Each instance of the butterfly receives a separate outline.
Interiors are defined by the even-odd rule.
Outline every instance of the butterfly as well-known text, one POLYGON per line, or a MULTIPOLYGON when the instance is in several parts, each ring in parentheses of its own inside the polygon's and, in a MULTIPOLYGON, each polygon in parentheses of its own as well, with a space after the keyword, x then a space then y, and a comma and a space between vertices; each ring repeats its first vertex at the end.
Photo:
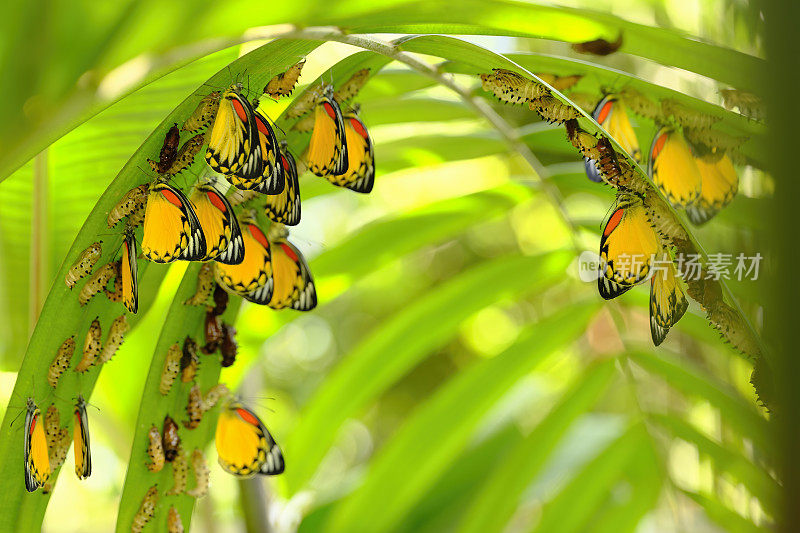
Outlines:
POLYGON ((335 185, 342 186, 361 193, 368 193, 373 189, 375 168, 374 163, 374 147, 370 136, 364 124, 358 116, 358 110, 357 105, 352 111, 344 115, 348 163, 347 171, 340 175, 327 175, 326 178, 335 185))
POLYGON ((249 213, 240 218, 240 226, 242 230, 244 253, 243 261, 237 265, 215 264, 215 273, 217 281, 224 287, 254 303, 265 305, 270 301, 273 287, 271 261, 271 248, 265 233, 258 227, 256 219, 249 213))
POLYGON ((641 198, 634 194, 620 193, 614 210, 605 225, 600 242, 600 272, 598 283, 600 295, 605 299, 615 298, 646 279, 650 272, 652 262, 661 247, 659 240, 650 224, 641 198))
POLYGON ((74 426, 73 433, 75 470, 76 476, 80 479, 84 479, 90 476, 92 468, 91 461, 90 442, 88 426, 88 420, 86 408, 86 403, 82 395, 78 395, 74 412, 74 426))
POLYGON ((227 176, 238 188, 237 181, 243 184, 260 183, 264 172, 264 159, 253 107, 241 93, 242 85, 236 84, 229 87, 221 97, 209 138, 205 157, 210 167, 215 171, 227 176))
MULTIPOLYGON (((625 105, 617 95, 606 95, 597 105, 592 113, 593 117, 608 133, 635 161, 641 162, 641 152, 637 138, 628 117, 625 105)), ((585 157, 585 170, 590 180, 597 182, 603 182, 594 160, 585 157)))
POLYGON ((285 179, 285 187, 281 193, 267 196, 265 208, 266 214, 272 221, 291 226, 298 225, 301 215, 301 205, 299 191, 299 182, 296 162, 293 156, 289 151, 287 142, 283 139, 280 143, 280 161, 285 179))
POLYGON ((200 261, 206 256, 206 241, 198 218, 191 203, 181 191, 173 187, 163 180, 156 180, 150 187, 145 215, 144 230, 142 244, 142 252, 148 260, 159 263, 167 263, 177 260, 200 261))
POLYGON ((651 279, 650 300, 649 304, 651 337, 655 346, 659 346, 663 342, 670 328, 680 320, 688 308, 688 302, 678 279, 674 265, 667 255, 663 254, 659 265, 653 269, 653 274, 651 279))
POLYGON ((130 312, 136 314, 138 310, 138 272, 137 261, 136 238, 135 233, 133 228, 126 228, 122 251, 122 258, 120 275, 122 279, 122 289, 123 303, 130 312))
POLYGON ((701 225, 708 221, 733 200, 738 190, 738 175, 729 157, 725 154, 720 158, 712 154, 695 158, 701 177, 701 192, 695 201, 686 207, 687 214, 691 222, 696 225, 701 225))
POLYGON ((282 473, 285 467, 281 450, 261 420, 250 409, 235 401, 229 404, 220 414, 218 419, 215 438, 220 466, 227 472, 242 478, 249 478, 256 474, 275 475, 282 473))
POLYGON ((309 171, 319 176, 325 177, 330 174, 341 175, 348 171, 348 158, 344 118, 343 118, 340 107, 333 97, 333 90, 332 86, 326 86, 315 107, 314 114, 315 123, 309 145, 307 158, 309 171))
POLYGON ((278 157, 279 151, 278 142, 273 129, 267 120, 259 111, 255 110, 254 115, 257 128, 261 152, 264 159, 264 170, 263 174, 258 182, 248 187, 237 187, 245 190, 250 189, 265 194, 277 194, 283 191, 284 187, 284 175, 282 166, 278 162, 278 157))
POLYGON ((277 99, 283 96, 291 95, 298 80, 306 60, 304 57, 303 59, 285 71, 272 78, 264 88, 263 92, 273 98, 277 99))
POLYGON ((244 257, 244 247, 240 228, 232 207, 224 194, 217 189, 214 182, 210 180, 202 180, 195 186, 190 198, 190 202, 196 213, 206 241, 206 252, 202 260, 215 260, 220 263, 233 264, 240 264, 244 257))
POLYGON ((675 208, 684 208, 693 203, 701 194, 702 177, 689 147, 680 133, 672 129, 663 127, 656 133, 650 149, 649 167, 648 169, 653 181, 675 208))
MULTIPOLYGON (((288 234, 283 227, 283 234, 273 240, 271 248, 271 256, 273 287, 273 293, 268 305, 275 310, 290 307, 295 310, 306 311, 313 309, 317 303, 315 285, 308 266, 304 258, 297 248, 285 238, 288 234)), ((271 227, 271 236, 273 231, 271 227)))
POLYGON ((48 447, 44 429, 41 420, 40 412, 32 397, 27 399, 25 424, 24 451, 25 485, 28 492, 33 492, 45 484, 51 472, 48 453, 48 447))

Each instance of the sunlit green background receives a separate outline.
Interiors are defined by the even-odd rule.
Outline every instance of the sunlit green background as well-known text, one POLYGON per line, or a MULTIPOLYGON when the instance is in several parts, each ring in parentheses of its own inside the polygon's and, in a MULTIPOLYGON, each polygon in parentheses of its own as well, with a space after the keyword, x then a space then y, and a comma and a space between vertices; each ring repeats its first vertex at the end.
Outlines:
MULTIPOLYGON (((307 315, 244 304, 236 324, 240 349, 237 363, 221 375, 265 420, 287 456, 286 476, 239 483, 216 466, 213 443, 206 455, 212 465, 211 496, 198 501, 192 520, 193 531, 241 531, 249 518, 266 531, 314 531, 374 523, 400 497, 389 529, 401 531, 467 531, 495 501, 502 502, 515 472, 526 472, 509 502, 507 531, 758 531, 772 523, 778 486, 760 457, 764 422, 748 382, 752 364, 720 342, 695 304, 658 350, 650 344, 646 286, 608 304, 601 303, 594 284, 579 282, 569 251, 597 248, 600 225, 613 199, 613 189, 587 182, 581 161, 571 153, 561 130, 540 122, 524 108, 496 108, 509 122, 531 136, 552 134, 552 151, 537 152, 561 195, 574 230, 564 221, 528 164, 451 92, 398 63, 391 63, 369 82, 358 99, 376 146, 377 181, 372 194, 360 196, 307 174, 302 180, 303 220, 290 237, 309 260, 318 288, 320 307, 307 315), (512 356, 518 342, 531 359, 503 378, 493 359, 512 356), (556 348, 536 354, 538 343, 525 340, 530 330, 560 340, 556 348), (263 504, 254 508, 243 504, 249 494, 263 504), (362 384, 369 394, 341 387, 362 384), (305 452, 322 455, 305 464, 305 452), (388 378, 375 375, 395 365, 388 378), (347 383, 348 371, 360 378, 347 383)), ((2 94, 27 116, 27 129, 0 132, 11 154, 5 172, 24 161, 28 144, 102 106, 80 107, 81 87, 98 86, 110 100, 156 75, 160 64, 188 63, 139 89, 69 131, 0 183, 0 400, 18 410, 25 400, 9 396, 38 311, 79 228, 110 181, 158 123, 208 77, 262 42, 249 42, 203 56, 210 37, 248 40, 248 26, 336 19, 361 9, 360 3, 287 3, 266 5, 247 2, 178 5, 142 1, 123 5, 95 3, 55 9, 29 64, 3 75, 2 94), (87 31, 67 49, 54 47, 68 29, 81 26, 87 31), (73 70, 85 72, 71 93, 73 70), (40 114, 52 113, 52 131, 40 114)), ((47 511, 43 528, 49 531, 107 531, 115 524, 143 386, 157 336, 186 264, 172 265, 156 299, 101 376, 91 400, 93 476, 80 482, 71 474, 71 451, 47 511)), ((758 56, 762 50, 759 2, 739 0, 578 0, 559 4, 605 12, 635 23, 667 29, 758 56)), ((468 40, 500 53, 535 52, 589 60, 720 105, 723 82, 622 52, 602 59, 576 54, 564 41, 471 35, 468 40)), ((708 226, 694 231, 708 252, 759 252, 759 200, 771 192, 770 179, 755 167, 740 167, 740 197, 708 226)), ((300 84, 309 83, 327 68, 359 50, 345 44, 325 43, 309 55, 300 84)), ((759 318, 758 282, 731 282, 750 317, 759 318)), ((634 119, 642 147, 648 147, 656 126, 634 119)), ((575 89, 599 94, 600 84, 589 75, 575 89)), ((25 25, 4 37, 6 55, 25 25)), ((456 74, 457 83, 477 88, 477 79, 456 74)), ((571 27, 556 29, 568 41, 571 27)))

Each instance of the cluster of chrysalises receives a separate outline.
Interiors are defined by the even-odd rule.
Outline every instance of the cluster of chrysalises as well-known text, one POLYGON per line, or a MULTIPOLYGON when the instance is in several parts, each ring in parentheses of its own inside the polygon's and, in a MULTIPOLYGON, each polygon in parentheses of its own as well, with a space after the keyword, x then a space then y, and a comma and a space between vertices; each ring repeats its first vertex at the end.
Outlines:
MULTIPOLYGON (((738 177, 732 162, 741 158, 737 150, 748 138, 734 136, 712 128, 720 117, 699 111, 672 98, 654 102, 629 86, 616 94, 605 94, 591 109, 591 94, 574 93, 591 112, 591 116, 609 136, 592 134, 581 128, 579 122, 582 115, 577 108, 555 97, 548 86, 511 70, 494 69, 492 73, 481 75, 482 86, 504 103, 526 104, 546 121, 565 125, 568 140, 584 158, 586 174, 592 181, 609 184, 617 189, 616 201, 604 226, 600 241, 600 269, 597 282, 600 294, 604 299, 613 299, 638 284, 650 281, 650 326, 653 343, 658 346, 689 307, 685 293, 697 300, 706 311, 710 321, 726 340, 748 355, 758 355, 758 350, 739 314, 723 301, 719 283, 712 279, 691 279, 675 266, 685 267, 685 262, 672 261, 679 254, 697 255, 691 240, 673 212, 648 182, 637 173, 635 164, 643 163, 642 152, 627 110, 654 121, 659 126, 647 154, 647 168, 653 183, 673 208, 685 210, 692 224, 704 224, 734 199, 738 189, 738 177), (611 139, 623 150, 619 153, 611 139)), ((753 99, 728 90, 724 95, 728 107, 738 106, 744 112, 756 107, 753 99)), ((573 86, 553 86, 557 77, 536 76, 559 91, 573 86)))

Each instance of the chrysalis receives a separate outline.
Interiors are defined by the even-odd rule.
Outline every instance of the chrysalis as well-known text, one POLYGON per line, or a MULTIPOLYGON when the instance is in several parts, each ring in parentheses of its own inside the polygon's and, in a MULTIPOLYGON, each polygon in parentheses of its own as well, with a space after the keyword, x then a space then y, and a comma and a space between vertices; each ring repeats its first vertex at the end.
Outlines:
POLYGON ((110 211, 107 218, 107 224, 109 228, 113 227, 123 218, 130 215, 136 211, 142 209, 145 205, 147 201, 148 189, 148 184, 142 184, 128 191, 114 207, 110 211))
POLYGON ((142 501, 139 509, 134 517, 131 529, 132 533, 141 533, 141 532, 149 521, 153 518, 158 500, 158 489, 156 485, 154 485, 149 488, 142 501))
POLYGON ((222 355, 221 366, 225 367, 229 367, 233 365, 238 351, 238 345, 235 337, 236 333, 236 329, 230 324, 222 323, 222 329, 223 335, 220 344, 220 350, 222 355))
POLYGON ((181 376, 181 382, 186 383, 193 381, 198 370, 200 361, 197 352, 197 345, 191 337, 187 336, 183 345, 182 356, 180 360, 181 376))
POLYGON ((621 91, 620 95, 627 107, 640 116, 653 120, 660 120, 662 112, 661 106, 631 87, 626 87, 621 91))
POLYGON ((50 466, 50 472, 54 472, 64 461, 68 452, 69 446, 69 434, 67 429, 60 426, 60 413, 55 405, 51 405, 48 410, 45 416, 44 424, 48 453, 48 459, 50 466))
POLYGON ((108 299, 113 302, 121 302, 123 299, 123 290, 122 267, 122 261, 121 259, 114 262, 115 273, 113 278, 114 280, 114 287, 112 291, 105 287, 103 289, 108 299))
POLYGON ((180 516, 177 510, 174 506, 171 506, 168 511, 167 528, 168 533, 184 533, 184 529, 181 520, 180 516))
POLYGON ((124 335, 126 334, 130 327, 125 314, 123 314, 116 318, 111 324, 106 342, 102 349, 98 360, 100 364, 108 362, 116 352, 124 339, 124 335))
POLYGON ((87 281, 79 293, 79 302, 81 306, 85 306, 94 295, 102 291, 107 286, 109 281, 116 275, 116 264, 112 261, 99 268, 87 281))
POLYGON ((75 346, 74 336, 71 336, 63 342, 59 348, 54 359, 51 364, 48 371, 48 383, 55 389, 62 374, 69 366, 71 358, 74 352, 75 346))
POLYGON ((160 380, 159 387, 159 392, 163 395, 168 394, 179 372, 181 363, 181 349, 178 343, 171 345, 166 356, 165 361, 160 380))
POLYGON ((173 474, 173 487, 165 494, 172 495, 176 495, 185 493, 188 479, 188 462, 184 453, 179 451, 172 464, 173 474))
POLYGON ((78 258, 73 264, 67 273, 65 279, 66 284, 71 290, 77 282, 77 281, 89 274, 92 270, 100 257, 102 252, 102 240, 92 244, 80 253, 78 258))
POLYGON ((529 108, 535 111, 545 120, 552 123, 563 123, 568 120, 573 119, 577 119, 582 115, 572 106, 564 103, 552 96, 543 96, 530 102, 529 108))
POLYGON ((304 58, 284 72, 280 73, 271 79, 265 87, 263 92, 276 100, 281 97, 291 95, 292 92, 298 80, 306 60, 304 58))
POLYGON ((182 126, 183 131, 195 132, 207 127, 215 117, 220 101, 221 95, 221 91, 215 91, 203 97, 191 115, 187 119, 182 126))
POLYGON ((160 174, 164 173, 171 167, 177 156, 178 147, 180 142, 180 134, 176 122, 167 132, 162 146, 160 152, 158 161, 148 160, 152 169, 160 174))
POLYGON ((215 352, 219 346, 223 336, 222 326, 217 315, 213 314, 213 310, 206 313, 204 334, 206 343, 202 349, 203 353, 208 354, 215 352))
POLYGON ((178 427, 174 420, 168 415, 164 419, 162 434, 162 442, 166 461, 171 462, 176 458, 179 452, 181 442, 178 427))
POLYGON ((738 107, 741 114, 755 120, 762 120, 766 114, 766 108, 762 100, 759 96, 752 93, 733 89, 722 89, 720 92, 726 109, 732 110, 738 107))
POLYGON ((206 462, 202 453, 199 449, 195 449, 192 454, 192 466, 194 471, 195 483, 195 487, 192 489, 187 491, 187 494, 198 499, 208 494, 210 470, 206 462))
POLYGON ((195 384, 190 390, 186 408, 188 419, 182 424, 189 429, 194 429, 200 424, 204 412, 203 405, 203 398, 199 386, 195 384))
POLYGON ((101 327, 97 316, 92 322, 87 333, 84 344, 82 357, 74 370, 77 372, 83 372, 93 365, 97 356, 100 352, 102 344, 101 335, 101 327))
POLYGON ((290 119, 300 117, 314 108, 323 91, 323 87, 321 83, 309 88, 300 96, 296 98, 286 113, 286 117, 290 119))
POLYGON ((369 78, 370 72, 370 68, 365 68, 357 71, 345 82, 340 86, 339 90, 334 92, 334 99, 341 104, 355 97, 369 78))
POLYGON ((664 116, 671 116, 682 126, 686 127, 708 129, 721 118, 697 111, 686 106, 673 99, 665 99, 661 101, 661 108, 664 116))
POLYGON ((211 388, 205 396, 203 402, 203 410, 207 411, 214 407, 219 401, 219 400, 228 396, 230 392, 226 385, 220 383, 211 388))
POLYGON ((162 442, 162 438, 156 426, 152 425, 148 433, 149 442, 147 450, 147 453, 150 460, 146 465, 151 472, 158 472, 162 470, 165 460, 165 456, 162 442))
POLYGON ((503 102, 511 104, 519 104, 531 101, 550 94, 550 91, 542 84, 509 70, 503 69, 493 69, 492 74, 481 74, 482 88, 486 91, 492 92, 496 98, 503 102))
POLYGON ((165 176, 173 176, 181 172, 192 165, 196 156, 205 142, 205 136, 202 134, 198 134, 187 140, 180 148, 175 159, 169 168, 160 173, 165 176))
POLYGON ((184 305, 197 306, 202 305, 206 303, 215 285, 213 277, 213 270, 212 263, 209 262, 202 265, 198 273, 198 281, 195 294, 184 302, 184 305))

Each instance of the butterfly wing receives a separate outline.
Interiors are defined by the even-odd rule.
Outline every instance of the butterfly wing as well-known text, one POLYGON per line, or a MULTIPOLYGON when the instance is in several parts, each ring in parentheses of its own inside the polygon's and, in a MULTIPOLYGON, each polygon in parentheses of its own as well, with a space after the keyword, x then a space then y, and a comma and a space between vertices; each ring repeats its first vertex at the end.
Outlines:
POLYGON ((684 208, 693 203, 700 196, 702 181, 700 172, 688 146, 680 134, 673 130, 663 127, 655 136, 650 150, 649 171, 655 185, 659 187, 671 204, 676 208, 684 208))
POLYGON ((27 407, 25 423, 24 454, 25 480, 27 492, 33 492, 45 484, 50 474, 50 467, 46 437, 41 420, 40 411, 33 401, 29 398, 27 407))
POLYGON ((285 186, 283 191, 276 195, 271 195, 267 197, 265 206, 266 214, 272 221, 286 225, 293 226, 299 223, 301 215, 301 204, 299 192, 299 181, 295 159, 289 151, 282 149, 280 155, 281 163, 285 180, 285 186))
POLYGON ((670 328, 676 324, 685 313, 688 308, 688 304, 677 276, 674 265, 670 262, 664 261, 666 267, 657 269, 651 279, 650 301, 649 305, 651 337, 655 346, 661 345, 670 328))
POLYGON ((623 196, 605 226, 600 243, 601 275, 612 283, 605 283, 601 278, 598 282, 601 295, 607 299, 613 298, 646 279, 650 271, 652 262, 660 247, 659 241, 646 216, 646 212, 640 200, 623 196))
POLYGON ((268 303, 272 293, 272 276, 270 246, 265 235, 252 219, 243 219, 240 223, 242 232, 244 255, 240 264, 228 264, 216 263, 215 271, 218 282, 231 291, 241 295, 255 303, 264 304, 268 303))
POLYGON ((123 302, 126 308, 132 313, 136 314, 138 310, 138 275, 137 254, 136 239, 134 231, 127 229, 123 247, 122 262, 121 269, 123 302))
POLYGON ((589 179, 594 182, 602 184, 603 180, 596 165, 596 161, 592 159, 585 157, 584 160, 585 171, 589 179))
POLYGON ((315 122, 308 150, 308 166, 310 171, 318 176, 325 177, 329 174, 338 175, 344 174, 348 168, 348 159, 344 119, 337 103, 331 98, 323 96, 315 107, 315 122))
POLYGON ((331 183, 348 188, 356 192, 368 193, 373 189, 375 168, 374 163, 374 150, 371 138, 365 126, 357 115, 350 113, 344 117, 348 160, 348 169, 343 175, 330 175, 326 176, 331 183))
POLYGON ((84 399, 80 395, 75 405, 74 416, 73 443, 75 468, 76 476, 80 479, 84 479, 90 476, 92 469, 91 460, 90 441, 88 427, 88 418, 84 399))
POLYGON ((258 473, 268 475, 276 475, 282 473, 284 469, 283 457, 279 447, 260 419, 250 410, 237 402, 232 404, 221 413, 217 425, 215 439, 220 465, 227 472, 242 478, 249 478, 258 473))
POLYGON ((144 232, 142 244, 142 251, 146 258, 156 263, 168 263, 178 259, 192 261, 202 260, 205 255, 206 243, 198 218, 188 199, 183 193, 165 182, 155 182, 151 188, 145 212, 144 232))
POLYGON ((686 208, 687 214, 691 222, 696 225, 704 224, 732 201, 738 190, 738 176, 729 157, 725 155, 715 161, 713 157, 700 157, 695 160, 699 169, 702 182, 700 196, 686 208))
POLYGON ((312 310, 317 304, 315 285, 308 266, 304 258, 297 248, 286 240, 281 240, 274 243, 272 247, 272 271, 274 283, 273 295, 268 305, 274 309, 280 309, 288 307, 302 311, 312 310))
POLYGON ((623 102, 614 95, 608 95, 599 103, 593 114, 598 123, 602 125, 605 129, 635 161, 641 162, 641 152, 637 138, 629 119, 626 107, 623 102))
POLYGON ((232 86, 222 95, 209 138, 206 159, 212 169, 231 178, 246 181, 258 181, 264 172, 264 160, 261 150, 261 145, 252 107, 250 103, 240 93, 236 86, 232 86))
POLYGON ((239 223, 234 214, 232 207, 226 197, 210 183, 201 183, 196 187, 191 197, 192 204, 196 211, 206 242, 206 253, 203 260, 215 260, 221 263, 230 264, 238 264, 242 262, 244 255, 244 247, 239 223))

